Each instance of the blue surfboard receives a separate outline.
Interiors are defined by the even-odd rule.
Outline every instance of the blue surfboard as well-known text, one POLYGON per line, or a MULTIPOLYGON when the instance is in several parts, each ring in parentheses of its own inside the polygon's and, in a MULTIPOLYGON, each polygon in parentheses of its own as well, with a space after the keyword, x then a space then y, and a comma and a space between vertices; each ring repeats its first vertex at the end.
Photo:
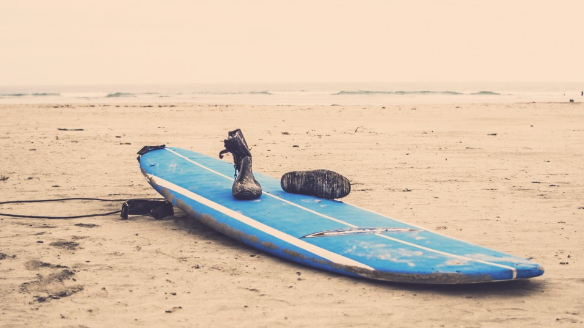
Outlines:
POLYGON ((146 152, 139 157, 141 170, 152 187, 166 199, 187 214, 213 229, 253 247, 282 258, 315 268, 357 277, 396 282, 443 284, 477 283, 530 278, 543 275, 543 268, 534 262, 439 234, 341 201, 321 199, 310 196, 287 193, 282 190, 278 179, 254 172, 263 189, 263 195, 257 200, 237 200, 231 194, 234 170, 233 164, 191 151, 177 148, 162 148, 146 152))

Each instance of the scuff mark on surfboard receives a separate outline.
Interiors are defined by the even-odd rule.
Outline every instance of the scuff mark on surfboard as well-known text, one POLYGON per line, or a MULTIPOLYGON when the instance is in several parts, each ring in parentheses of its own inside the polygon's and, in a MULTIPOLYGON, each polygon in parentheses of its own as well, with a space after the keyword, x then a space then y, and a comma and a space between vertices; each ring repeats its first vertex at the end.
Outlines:
POLYGON ((171 172, 175 173, 177 169, 180 166, 175 162, 174 161, 170 163, 166 166, 168 167, 167 172, 171 172))
POLYGON ((174 196, 170 190, 164 187, 159 186, 155 181, 154 179, 150 178, 150 176, 146 173, 144 169, 142 169, 142 172, 145 176, 148 183, 152 185, 155 189, 159 190, 159 192, 168 202, 173 203, 174 197, 174 196))
POLYGON ((308 258, 304 255, 298 252, 292 250, 286 249, 282 249, 282 252, 291 256, 295 258, 299 258, 304 260, 308 258))
POLYGON ((412 261, 408 258, 415 258, 424 255, 422 251, 409 250, 404 248, 389 248, 386 244, 367 242, 361 242, 357 245, 354 245, 344 253, 350 253, 360 257, 375 258, 385 260, 389 260, 393 262, 404 263, 412 261))
POLYGON ((266 248, 274 250, 279 248, 279 247, 270 242, 265 241, 261 243, 262 246, 266 248))
POLYGON ((174 196, 167 188, 161 187, 160 193, 167 201, 172 202, 174 198, 174 196))
POLYGON ((459 259, 454 259, 444 262, 445 263, 441 265, 437 265, 440 267, 441 266, 458 266, 465 265, 469 262, 459 259))
POLYGON ((381 280, 403 283, 435 284, 460 284, 493 281, 493 277, 488 274, 465 275, 461 273, 439 272, 440 271, 428 274, 407 274, 384 272, 376 270, 372 272, 360 269, 361 268, 353 268, 355 273, 370 279, 381 280))

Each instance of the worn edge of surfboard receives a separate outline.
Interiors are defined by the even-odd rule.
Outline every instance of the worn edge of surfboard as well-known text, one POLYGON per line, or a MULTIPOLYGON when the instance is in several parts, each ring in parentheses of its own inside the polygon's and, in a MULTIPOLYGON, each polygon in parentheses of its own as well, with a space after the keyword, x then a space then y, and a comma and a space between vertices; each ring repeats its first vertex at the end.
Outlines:
MULTIPOLYGON (((310 235, 299 238, 288 235, 274 228, 265 225, 229 208, 205 198, 162 178, 149 173, 142 165, 141 157, 146 154, 141 154, 139 159, 142 172, 151 186, 170 202, 177 206, 187 214, 213 229, 248 245, 286 259, 305 265, 346 275, 393 282, 440 284, 454 284, 477 283, 517 280, 517 270, 513 267, 452 254, 443 253, 452 257, 497 266, 511 271, 510 278, 494 279, 489 273, 481 274, 475 274, 447 272, 417 273, 410 272, 406 273, 377 270, 365 264, 347 258, 340 254, 323 249, 315 245, 305 243, 300 239, 314 237, 310 235), (260 225, 263 232, 267 230, 275 238, 293 245, 300 244, 302 250, 315 255, 314 257, 309 257, 296 250, 282 248, 268 241, 261 242, 256 235, 244 232, 226 224, 209 214, 203 214, 197 211, 183 200, 177 198, 175 194, 181 195, 190 200, 247 224, 260 225)), ((212 158, 202 154, 178 148, 164 148, 151 151, 167 151, 210 172, 232 181, 232 178, 203 165, 177 152, 185 151, 201 157, 212 158)), ((443 235, 375 212, 355 205, 345 203, 355 208, 415 227, 434 235, 443 235)), ((277 199, 329 219, 336 220, 323 214, 318 213, 265 191, 264 195, 277 199)), ((544 271, 542 267, 528 260, 534 269, 528 275, 524 274, 520 279, 531 278, 542 275, 544 271)), ((372 231, 376 236, 392 240, 394 238, 372 231)), ((357 226, 353 232, 335 231, 339 234, 348 233, 359 233, 357 226)), ((445 236, 450 239, 474 245, 451 237, 445 236)), ((439 249, 427 249, 434 252, 441 253, 439 249)), ((411 245, 423 249, 426 247, 415 244, 411 245)), ((407 242, 395 239, 401 243, 409 244, 407 242)), ((327 231, 322 231, 314 234, 327 233, 327 231)))

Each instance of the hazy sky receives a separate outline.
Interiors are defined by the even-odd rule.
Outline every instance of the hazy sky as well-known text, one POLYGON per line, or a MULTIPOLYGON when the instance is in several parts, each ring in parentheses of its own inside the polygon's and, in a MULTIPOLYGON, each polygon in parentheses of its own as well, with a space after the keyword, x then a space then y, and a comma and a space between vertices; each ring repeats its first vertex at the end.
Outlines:
POLYGON ((170 83, 247 82, 348 82, 463 81, 584 81, 584 0, 484 0, 356 0, 352 1, 330 0, 222 0, 156 0, 126 1, 122 0, 22 1, 3 0, 0 9, 0 85, 170 83))

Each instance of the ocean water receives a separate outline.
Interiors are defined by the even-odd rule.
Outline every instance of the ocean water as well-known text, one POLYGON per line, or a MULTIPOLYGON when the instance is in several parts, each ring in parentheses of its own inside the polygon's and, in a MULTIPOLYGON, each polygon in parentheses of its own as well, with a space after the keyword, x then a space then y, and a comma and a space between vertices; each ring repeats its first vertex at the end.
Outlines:
POLYGON ((553 102, 584 101, 582 94, 584 83, 569 82, 567 83, 258 83, 236 84, 171 84, 149 85, 87 85, 65 86, 0 86, 0 104, 81 103, 180 103, 225 104, 288 105, 383 105, 449 103, 502 103, 525 102, 553 102))

